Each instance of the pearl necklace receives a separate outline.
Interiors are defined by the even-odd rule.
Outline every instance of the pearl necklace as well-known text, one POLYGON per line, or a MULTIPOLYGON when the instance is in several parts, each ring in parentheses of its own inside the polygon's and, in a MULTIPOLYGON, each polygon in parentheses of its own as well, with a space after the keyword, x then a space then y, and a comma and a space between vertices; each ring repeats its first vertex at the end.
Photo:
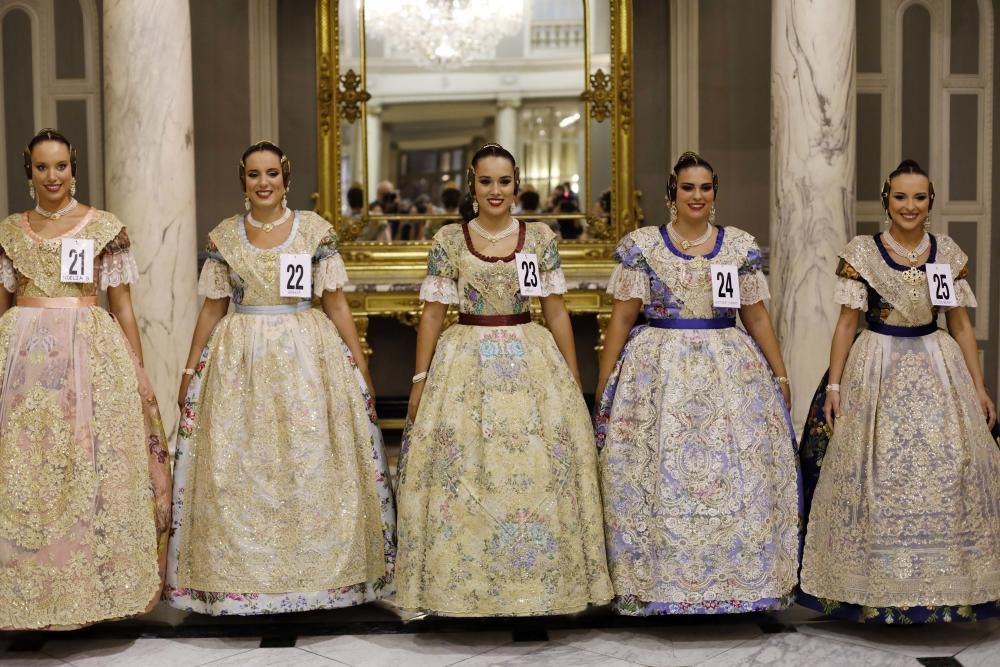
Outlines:
POLYGON ((911 302, 919 302, 926 291, 926 274, 916 267, 917 259, 930 247, 930 235, 925 232, 921 242, 911 251, 903 246, 887 231, 882 233, 882 240, 897 254, 908 259, 911 265, 908 269, 902 272, 902 279, 910 285, 908 292, 911 302))
POLYGON ((519 225, 517 220, 513 219, 509 226, 502 230, 494 234, 487 231, 478 223, 478 219, 472 219, 468 224, 470 228, 483 238, 492 244, 510 236, 517 231, 519 225))
POLYGON ((273 222, 266 222, 262 223, 255 220, 250 213, 246 213, 246 220, 252 227, 263 230, 265 233, 269 233, 275 228, 285 223, 290 217, 292 212, 290 208, 286 208, 284 214, 277 220, 273 222))
POLYGON ((674 228, 675 223, 671 222, 667 224, 668 234, 675 244, 679 246, 683 250, 689 250, 690 248, 699 246, 708 241, 714 231, 714 227, 709 223, 703 235, 693 240, 689 240, 680 235, 674 228))
POLYGON ((37 204, 35 208, 35 212, 44 217, 51 220, 57 220, 72 210, 78 205, 78 201, 71 197, 71 198, 68 204, 54 212, 42 208, 40 204, 37 204))

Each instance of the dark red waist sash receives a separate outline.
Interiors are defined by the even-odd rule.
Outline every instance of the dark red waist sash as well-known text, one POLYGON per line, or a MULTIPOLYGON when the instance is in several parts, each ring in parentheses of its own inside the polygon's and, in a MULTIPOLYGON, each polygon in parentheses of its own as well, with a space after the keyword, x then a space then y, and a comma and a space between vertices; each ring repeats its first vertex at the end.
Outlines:
POLYGON ((506 315, 480 315, 464 313, 460 313, 458 320, 459 324, 476 326, 511 326, 529 323, 531 322, 531 314, 527 312, 523 313, 506 315))

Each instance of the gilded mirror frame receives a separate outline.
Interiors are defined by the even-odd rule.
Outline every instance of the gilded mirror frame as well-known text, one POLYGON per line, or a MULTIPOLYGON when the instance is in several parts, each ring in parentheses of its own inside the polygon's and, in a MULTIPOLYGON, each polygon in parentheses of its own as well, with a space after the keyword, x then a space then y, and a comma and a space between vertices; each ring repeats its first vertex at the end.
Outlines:
MULTIPOLYGON (((368 95, 357 72, 340 72, 339 35, 340 0, 316 0, 317 150, 318 188, 315 210, 333 224, 342 238, 340 249, 353 281, 361 283, 418 280, 425 274, 430 241, 413 241, 399 244, 367 241, 349 241, 352 221, 344 216, 341 209, 341 121, 362 118, 368 95)), ((608 0, 610 20, 610 72, 586 71, 585 88, 581 95, 586 118, 611 123, 611 178, 612 208, 608 222, 598 218, 589 218, 595 240, 560 242, 560 251, 564 270, 568 275, 606 277, 610 274, 613 250, 621 237, 638 226, 640 215, 633 171, 633 74, 632 43, 632 0, 608 0)), ((589 125, 586 159, 590 160, 589 125)), ((585 62, 589 70, 589 40, 585 62)))

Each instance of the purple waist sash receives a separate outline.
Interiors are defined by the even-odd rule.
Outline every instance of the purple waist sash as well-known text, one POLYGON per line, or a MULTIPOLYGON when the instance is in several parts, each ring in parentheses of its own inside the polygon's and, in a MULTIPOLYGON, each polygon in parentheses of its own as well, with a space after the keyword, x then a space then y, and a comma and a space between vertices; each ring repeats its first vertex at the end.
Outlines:
POLYGON ((666 329, 684 329, 688 330, 707 329, 718 329, 731 328, 736 326, 736 318, 679 319, 656 318, 647 320, 649 326, 666 329))

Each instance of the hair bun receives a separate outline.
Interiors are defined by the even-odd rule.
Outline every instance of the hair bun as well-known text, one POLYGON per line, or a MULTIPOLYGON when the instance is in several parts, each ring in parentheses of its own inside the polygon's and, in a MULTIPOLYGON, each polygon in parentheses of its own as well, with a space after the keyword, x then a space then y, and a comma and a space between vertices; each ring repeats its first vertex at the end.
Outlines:
POLYGON ((914 169, 918 170, 923 171, 919 163, 912 159, 905 159, 900 162, 896 169, 896 171, 907 169, 914 169))

